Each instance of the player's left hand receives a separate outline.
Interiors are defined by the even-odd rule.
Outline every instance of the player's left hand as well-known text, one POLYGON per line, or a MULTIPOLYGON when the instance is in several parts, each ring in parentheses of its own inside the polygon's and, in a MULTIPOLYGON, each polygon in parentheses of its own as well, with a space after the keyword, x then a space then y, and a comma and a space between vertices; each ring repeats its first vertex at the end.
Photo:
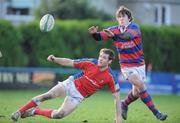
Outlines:
POLYGON ((105 29, 103 30, 107 35, 107 36, 112 38, 113 37, 116 35, 111 31, 109 29, 105 29))

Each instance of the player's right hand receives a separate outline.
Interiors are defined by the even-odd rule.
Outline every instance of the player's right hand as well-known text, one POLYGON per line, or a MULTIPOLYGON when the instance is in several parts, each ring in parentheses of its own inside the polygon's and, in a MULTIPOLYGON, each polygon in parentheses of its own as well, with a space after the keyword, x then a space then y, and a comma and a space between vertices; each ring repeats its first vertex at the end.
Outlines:
POLYGON ((93 26, 88 29, 88 30, 90 34, 93 34, 97 32, 98 30, 98 26, 93 26))
POLYGON ((49 61, 54 61, 56 57, 53 55, 49 55, 47 59, 49 61))

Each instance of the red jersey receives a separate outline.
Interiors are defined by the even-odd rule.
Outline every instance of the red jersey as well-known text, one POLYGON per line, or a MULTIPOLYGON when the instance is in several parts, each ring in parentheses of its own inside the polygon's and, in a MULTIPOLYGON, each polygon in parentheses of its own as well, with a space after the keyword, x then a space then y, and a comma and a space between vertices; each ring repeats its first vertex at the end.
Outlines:
POLYGON ((83 73, 74 76, 75 81, 74 82, 77 89, 84 97, 87 97, 91 95, 104 86, 107 85, 109 89, 110 89, 112 93, 116 92, 120 90, 119 83, 113 72, 109 66, 105 71, 101 71, 97 64, 97 60, 95 59, 77 59, 79 60, 74 60, 74 67, 83 70, 83 73))

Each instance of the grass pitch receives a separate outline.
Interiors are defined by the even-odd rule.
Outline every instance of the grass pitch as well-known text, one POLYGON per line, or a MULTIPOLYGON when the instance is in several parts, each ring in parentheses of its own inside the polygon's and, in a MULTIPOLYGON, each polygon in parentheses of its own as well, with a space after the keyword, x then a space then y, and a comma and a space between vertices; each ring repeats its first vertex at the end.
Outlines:
MULTIPOLYGON (((111 92, 107 91, 99 91, 99 92, 95 94, 87 99, 72 113, 68 116, 63 119, 59 120, 54 120, 39 116, 23 119, 19 119, 17 123, 113 123, 114 115, 114 105, 113 98, 111 92)), ((46 92, 48 90, 0 90, 0 123, 12 123, 11 119, 10 118, 11 113, 15 111, 20 107, 23 105, 33 97, 39 94, 46 92)), ((180 123, 180 96, 170 95, 152 95, 152 97, 156 105, 162 112, 166 112, 168 115, 168 119, 162 123, 179 123, 180 123)), ((127 121, 123 121, 123 123, 161 123, 163 122, 156 119, 145 105, 139 100, 129 106, 128 118, 127 121)), ((45 102, 40 105, 40 108, 47 109, 54 108, 52 109, 57 109, 61 104, 63 100, 63 98, 59 98, 51 100, 45 102)), ((121 99, 125 99, 124 98, 126 94, 121 94, 121 99)))

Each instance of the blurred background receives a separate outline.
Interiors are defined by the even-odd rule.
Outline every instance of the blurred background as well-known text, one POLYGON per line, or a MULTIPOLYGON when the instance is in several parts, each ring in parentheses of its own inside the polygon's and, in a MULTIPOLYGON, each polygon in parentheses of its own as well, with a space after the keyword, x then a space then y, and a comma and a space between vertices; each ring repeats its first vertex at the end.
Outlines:
MULTIPOLYGON (((49 62, 46 59, 48 55, 53 54, 57 56, 72 58, 72 59, 83 58, 98 57, 99 50, 104 47, 111 48, 115 51, 115 49, 111 40, 103 43, 94 41, 87 30, 93 25, 98 25, 100 30, 116 24, 115 13, 119 6, 123 5, 129 8, 132 12, 134 17, 134 21, 140 24, 143 37, 143 42, 145 57, 147 68, 147 78, 148 90, 152 93, 159 94, 180 94, 180 54, 179 56, 180 48, 180 17, 178 13, 180 10, 180 0, 25 0, 0 0, 0 89, 20 89, 46 87, 51 87, 59 81, 62 81, 72 74, 79 72, 79 70, 68 68, 64 68, 49 62), (39 22, 41 17, 47 13, 52 14, 56 20, 55 21, 55 25, 52 31, 47 33, 41 32, 39 29, 39 22)), ((119 69, 118 59, 117 57, 112 66, 118 77, 121 84, 121 92, 127 92, 132 86, 124 80, 119 69)))

